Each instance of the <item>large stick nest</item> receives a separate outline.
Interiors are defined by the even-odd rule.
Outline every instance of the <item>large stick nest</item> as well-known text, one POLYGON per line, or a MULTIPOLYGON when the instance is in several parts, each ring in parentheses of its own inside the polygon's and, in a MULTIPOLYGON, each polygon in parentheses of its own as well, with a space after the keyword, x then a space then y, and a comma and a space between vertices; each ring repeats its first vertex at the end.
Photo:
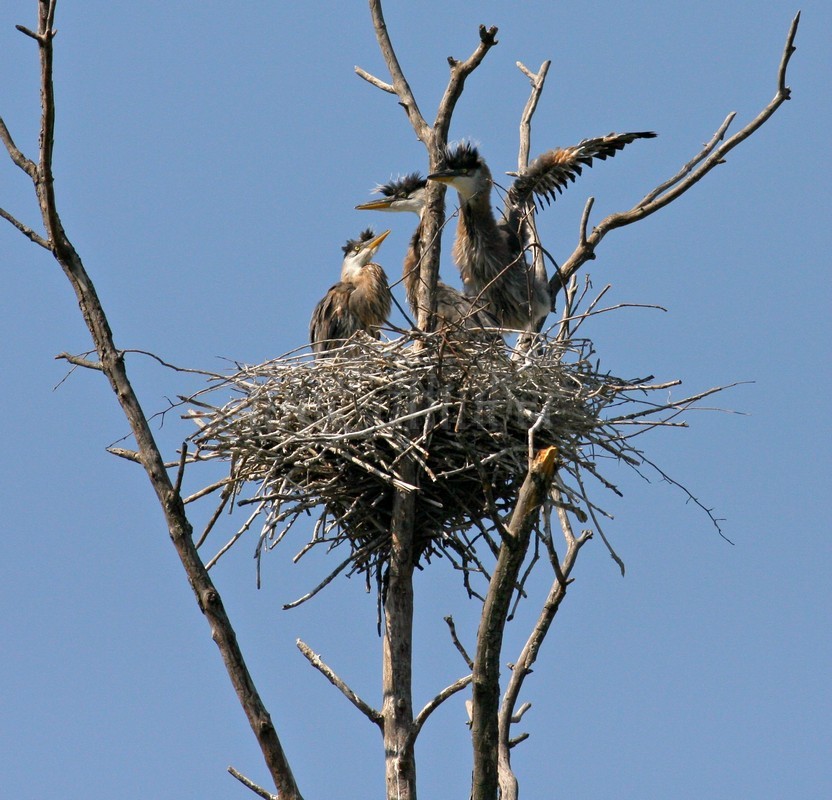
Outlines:
POLYGON ((230 463, 229 480, 242 504, 253 504, 263 522, 261 545, 274 546, 298 518, 315 510, 318 520, 309 545, 350 543, 350 555, 341 566, 361 571, 383 564, 389 551, 391 518, 396 491, 416 492, 417 548, 424 556, 442 552, 464 568, 479 564, 474 543, 482 536, 493 550, 491 533, 512 509, 533 449, 553 445, 558 448, 562 475, 575 477, 576 490, 559 481, 561 496, 569 505, 587 504, 580 474, 587 471, 609 486, 596 470, 594 455, 600 453, 634 462, 634 452, 616 426, 625 418, 601 419, 605 407, 627 401, 627 392, 656 388, 603 375, 590 363, 591 345, 586 341, 565 344, 545 338, 535 354, 513 360, 502 342, 450 341, 437 334, 382 343, 359 336, 328 357, 312 360, 306 352, 244 368, 206 390, 209 399, 230 390, 233 398, 220 407, 205 403, 205 393, 197 400, 200 429, 193 438, 201 458, 220 458, 230 463), (412 459, 418 465, 413 478, 406 464, 412 459))

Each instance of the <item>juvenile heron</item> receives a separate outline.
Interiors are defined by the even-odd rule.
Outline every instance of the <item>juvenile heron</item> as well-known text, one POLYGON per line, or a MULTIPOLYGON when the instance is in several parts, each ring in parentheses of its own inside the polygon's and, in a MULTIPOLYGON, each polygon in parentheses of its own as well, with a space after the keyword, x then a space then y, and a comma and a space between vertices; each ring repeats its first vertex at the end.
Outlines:
POLYGON ((391 311, 391 297, 387 277, 382 267, 370 261, 390 231, 389 229, 376 237, 371 229, 367 229, 355 240, 348 240, 343 248, 344 256, 341 271, 341 280, 330 288, 324 297, 315 307, 310 322, 309 333, 313 351, 317 356, 341 346, 345 340, 361 329, 378 340, 380 335, 377 328, 385 323, 391 311))
POLYGON ((491 204, 492 174, 474 145, 464 142, 446 151, 447 169, 428 175, 428 179, 445 183, 458 191, 460 211, 453 253, 468 295, 479 298, 503 327, 532 331, 538 331, 551 308, 552 301, 544 269, 535 271, 526 263, 524 221, 535 198, 551 201, 596 158, 605 160, 636 139, 656 137, 654 132, 631 132, 584 140, 575 146, 551 150, 539 156, 514 181, 507 194, 501 218, 496 220, 491 204))
MULTIPOLYGON (((415 172, 383 185, 378 186, 376 190, 383 197, 355 206, 360 210, 376 210, 388 212, 413 212, 421 218, 412 237, 403 264, 403 281, 408 302, 412 313, 419 319, 418 290, 420 279, 422 216, 425 204, 426 179, 415 172)), ((436 282, 436 311, 439 328, 453 329, 462 327, 468 330, 498 327, 497 320, 483 309, 483 303, 465 295, 441 281, 436 282)))

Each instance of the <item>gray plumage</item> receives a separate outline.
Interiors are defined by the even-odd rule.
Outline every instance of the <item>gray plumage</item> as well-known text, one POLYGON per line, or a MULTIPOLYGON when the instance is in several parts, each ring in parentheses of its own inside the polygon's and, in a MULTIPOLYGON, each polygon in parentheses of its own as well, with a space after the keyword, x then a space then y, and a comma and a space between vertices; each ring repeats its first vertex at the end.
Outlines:
POLYGON ((349 240, 343 248, 345 256, 341 267, 341 281, 331 287, 314 309, 310 322, 309 335, 313 350, 318 356, 340 346, 360 329, 377 339, 380 335, 378 328, 386 322, 391 310, 392 300, 386 274, 381 266, 370 261, 390 231, 375 237, 371 229, 367 229, 355 240, 349 240))
POLYGON ((428 176, 428 180, 437 180, 455 188, 459 194, 460 210, 453 252, 467 295, 480 299, 503 327, 531 331, 539 330, 551 307, 551 297, 545 270, 535 271, 526 261, 524 221, 535 198, 550 202, 587 166, 592 166, 593 159, 606 159, 637 138, 652 138, 657 134, 650 132, 632 132, 584 140, 576 146, 548 151, 537 158, 514 181, 508 192, 500 220, 495 217, 491 204, 492 175, 487 165, 474 146, 465 142, 445 151, 446 169, 428 176))
MULTIPOLYGON (((384 197, 356 206, 360 210, 377 210, 391 212, 413 212, 419 216, 420 221, 412 237, 403 264, 403 281, 408 302, 414 316, 419 317, 418 294, 420 279, 422 218, 425 202, 426 179, 414 172, 377 187, 376 191, 384 197)), ((470 330, 498 327, 497 320, 483 309, 481 304, 438 279, 435 292, 438 329, 463 329, 470 330)))

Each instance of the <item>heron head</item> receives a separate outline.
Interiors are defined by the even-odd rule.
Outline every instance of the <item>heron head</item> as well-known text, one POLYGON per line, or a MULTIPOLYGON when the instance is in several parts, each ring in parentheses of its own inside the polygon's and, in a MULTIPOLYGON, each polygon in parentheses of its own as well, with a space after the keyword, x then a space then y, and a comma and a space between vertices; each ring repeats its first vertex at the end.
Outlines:
POLYGON ((478 152, 477 148, 469 142, 463 142, 447 147, 445 153, 446 168, 428 175, 428 179, 442 183, 455 188, 464 202, 477 194, 490 189, 491 179, 490 171, 478 152))
POLYGON ((419 173, 414 172, 377 187, 374 191, 382 196, 371 201, 355 206, 359 210, 376 210, 394 212, 409 211, 420 215, 424 207, 426 180, 419 173))
POLYGON ((348 280, 355 276, 365 266, 369 263, 384 240, 391 233, 388 229, 376 237, 372 229, 368 228, 361 233, 358 239, 348 240, 343 249, 345 255, 342 266, 341 275, 341 280, 348 280))

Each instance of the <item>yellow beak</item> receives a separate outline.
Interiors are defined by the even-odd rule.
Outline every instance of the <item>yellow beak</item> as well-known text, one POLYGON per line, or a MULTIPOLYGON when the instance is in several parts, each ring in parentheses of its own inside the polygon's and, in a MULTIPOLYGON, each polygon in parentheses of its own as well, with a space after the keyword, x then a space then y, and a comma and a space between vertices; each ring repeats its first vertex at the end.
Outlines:
POLYGON ((393 202, 395 198, 387 197, 389 198, 377 199, 355 206, 355 210, 382 210, 388 208, 393 202))
POLYGON ((390 234, 391 230, 389 229, 382 233, 374 239, 368 243, 367 247, 372 249, 375 251, 389 234, 390 234))

